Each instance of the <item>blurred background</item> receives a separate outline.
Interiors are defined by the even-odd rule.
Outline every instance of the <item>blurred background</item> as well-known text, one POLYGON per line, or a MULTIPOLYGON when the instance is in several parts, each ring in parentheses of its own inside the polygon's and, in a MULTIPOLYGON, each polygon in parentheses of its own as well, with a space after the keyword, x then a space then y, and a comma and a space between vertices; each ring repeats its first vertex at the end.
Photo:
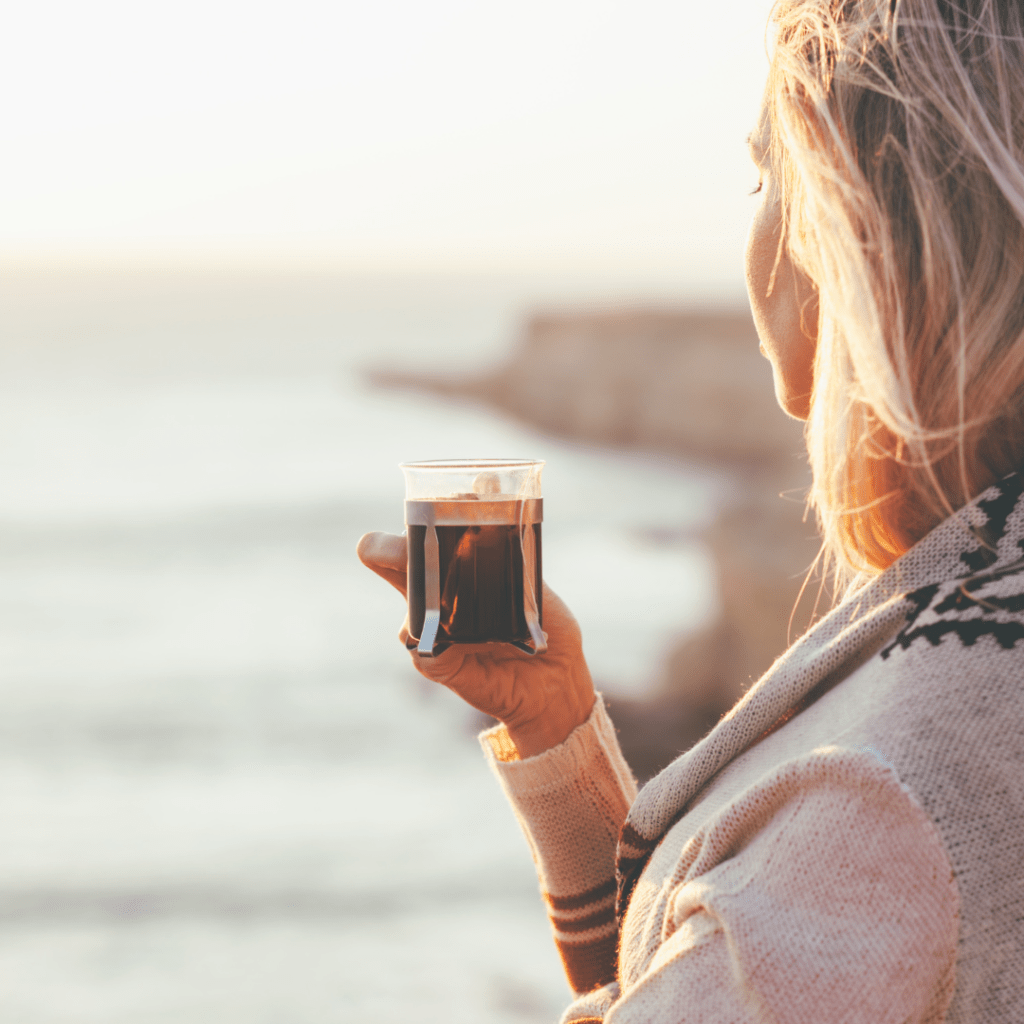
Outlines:
POLYGON ((799 427, 779 414, 745 304, 741 254, 757 175, 745 152, 764 82, 767 0, 721 6, 649 0, 258 2, 180 0, 175 4, 56 2, 7 8, 0 40, 0 745, 0 1023, 75 1024, 554 1021, 568 998, 524 842, 477 748, 478 717, 416 676, 397 641, 402 599, 355 562, 354 543, 366 529, 402 530, 401 460, 465 456, 546 458, 545 572, 582 622, 588 656, 637 774, 644 779, 701 735, 784 646, 795 596, 817 545, 801 514, 805 475, 799 427))

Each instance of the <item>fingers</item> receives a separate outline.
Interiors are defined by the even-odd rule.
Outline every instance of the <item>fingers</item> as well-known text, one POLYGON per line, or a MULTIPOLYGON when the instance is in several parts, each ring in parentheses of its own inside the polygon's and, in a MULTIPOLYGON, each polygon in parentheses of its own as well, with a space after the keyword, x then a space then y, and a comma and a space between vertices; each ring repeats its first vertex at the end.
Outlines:
POLYGON ((406 574, 407 552, 406 539, 400 536, 378 532, 372 532, 364 535, 359 541, 357 547, 357 554, 361 562, 388 582, 405 596, 406 590, 406 574))

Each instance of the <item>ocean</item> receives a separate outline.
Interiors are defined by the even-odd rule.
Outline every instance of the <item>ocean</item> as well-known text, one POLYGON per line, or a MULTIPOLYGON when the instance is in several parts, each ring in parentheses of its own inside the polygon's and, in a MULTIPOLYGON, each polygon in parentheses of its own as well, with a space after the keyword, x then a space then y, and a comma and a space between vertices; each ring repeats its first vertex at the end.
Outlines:
POLYGON ((715 610, 714 573, 698 537, 727 486, 713 471, 677 460, 586 448, 540 435, 481 408, 366 387, 361 370, 373 364, 473 369, 507 352, 530 303, 553 299, 530 282, 180 274, 128 275, 34 270, 5 275, 0 297, 0 821, 0 1023, 5 1024, 294 1024, 427 1022, 517 1024, 555 1020, 569 998, 537 890, 527 846, 478 750, 478 715, 416 675, 397 639, 403 600, 355 560, 355 542, 366 529, 402 530, 402 460, 497 455, 546 459, 544 555, 546 578, 577 613, 595 679, 610 694, 641 695, 656 682, 660 660, 676 638, 706 622, 715 610))

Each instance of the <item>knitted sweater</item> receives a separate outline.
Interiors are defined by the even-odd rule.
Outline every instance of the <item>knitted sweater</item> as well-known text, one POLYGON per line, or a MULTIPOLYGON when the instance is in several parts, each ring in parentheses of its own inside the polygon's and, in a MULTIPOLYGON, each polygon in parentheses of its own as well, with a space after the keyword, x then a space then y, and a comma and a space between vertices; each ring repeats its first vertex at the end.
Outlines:
POLYGON ((782 656, 709 735, 649 783, 638 796, 599 697, 589 720, 558 747, 521 761, 503 727, 482 735, 483 745, 529 839, 560 952, 576 998, 562 1022, 602 1021, 606 1024, 907 1022, 1024 1023, 1024 643, 1024 502, 1024 474, 1014 474, 943 523, 881 575, 849 596, 782 656))

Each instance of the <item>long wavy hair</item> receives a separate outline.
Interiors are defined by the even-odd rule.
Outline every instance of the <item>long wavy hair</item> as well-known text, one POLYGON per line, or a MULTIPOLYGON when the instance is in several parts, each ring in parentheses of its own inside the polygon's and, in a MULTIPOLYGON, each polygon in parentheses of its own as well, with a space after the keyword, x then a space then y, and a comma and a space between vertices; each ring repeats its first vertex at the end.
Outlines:
POLYGON ((1024 465, 1024 0, 780 0, 773 9, 766 112, 770 128, 769 158, 783 188, 784 246, 818 290, 818 342, 807 439, 813 475, 810 501, 819 519, 825 549, 841 573, 877 573, 995 480, 1024 465))

